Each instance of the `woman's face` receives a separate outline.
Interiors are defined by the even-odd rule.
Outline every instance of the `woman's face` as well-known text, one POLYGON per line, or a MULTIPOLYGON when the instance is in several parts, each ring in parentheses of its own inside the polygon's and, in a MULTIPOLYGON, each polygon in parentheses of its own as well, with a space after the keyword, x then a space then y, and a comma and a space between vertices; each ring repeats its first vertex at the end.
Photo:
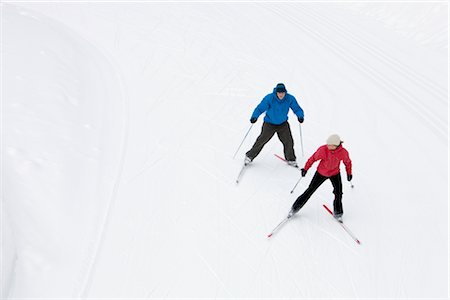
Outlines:
POLYGON ((334 150, 338 147, 335 145, 327 145, 328 149, 330 150, 334 150))

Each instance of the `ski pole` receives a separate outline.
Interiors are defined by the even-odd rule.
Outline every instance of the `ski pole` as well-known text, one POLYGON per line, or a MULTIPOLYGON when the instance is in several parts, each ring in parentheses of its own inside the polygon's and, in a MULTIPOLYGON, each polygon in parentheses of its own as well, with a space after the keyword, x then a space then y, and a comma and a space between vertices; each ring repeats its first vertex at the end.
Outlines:
POLYGON ((354 188, 354 184, 353 186, 352 181, 350 181, 350 184, 351 188, 354 188))
POLYGON ((292 190, 290 191, 291 195, 294 191, 294 190, 303 177, 300 177, 300 178, 296 183, 292 190))
POLYGON ((253 125, 253 122, 250 127, 244 137, 238 148, 233 156, 233 160, 234 159, 236 155, 243 143, 250 131, 253 125))
POLYGON ((304 152, 303 143, 302 134, 301 125, 299 122, 300 141, 301 141, 302 157, 304 156, 304 152))

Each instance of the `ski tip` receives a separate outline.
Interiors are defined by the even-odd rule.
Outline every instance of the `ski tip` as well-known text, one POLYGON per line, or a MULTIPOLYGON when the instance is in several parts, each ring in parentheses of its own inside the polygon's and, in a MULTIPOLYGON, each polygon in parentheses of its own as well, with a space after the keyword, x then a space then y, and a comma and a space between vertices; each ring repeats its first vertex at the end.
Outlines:
POLYGON ((269 239, 272 235, 272 233, 267 236, 269 239))
POLYGON ((362 243, 358 240, 355 241, 360 245, 362 243))
POLYGON ((287 161, 279 155, 277 154, 275 154, 273 155, 283 161, 287 161))

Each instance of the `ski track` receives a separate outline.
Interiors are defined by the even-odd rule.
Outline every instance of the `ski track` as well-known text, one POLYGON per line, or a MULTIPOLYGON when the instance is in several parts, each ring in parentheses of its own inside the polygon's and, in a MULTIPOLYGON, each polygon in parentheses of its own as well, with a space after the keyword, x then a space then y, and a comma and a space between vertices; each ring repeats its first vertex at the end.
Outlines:
MULTIPOLYGON (((315 277, 315 282, 325 282, 326 286, 330 287, 334 290, 334 294, 341 294, 338 289, 333 283, 328 280, 323 278, 322 274, 318 274, 316 270, 311 268, 309 265, 302 265, 307 269, 307 273, 315 277)), ((293 253, 294 249, 289 245, 288 245, 281 239, 277 242, 283 245, 285 249, 289 249, 286 251, 291 252, 290 258, 291 257, 297 257, 296 253, 293 253)), ((293 221, 295 221, 295 219, 291 219, 288 223, 290 223, 292 227, 293 225, 294 227, 293 221)), ((302 297, 307 297, 307 295, 305 295, 302 291, 302 297)), ((301 237, 303 234, 296 236, 296 238, 301 237)), ((303 256, 307 255, 303 252, 301 252, 303 256)), ((292 266, 291 268, 290 264, 288 269, 292 269, 292 266)), ((295 283, 297 286, 296 282, 295 283)))
MULTIPOLYGON (((347 277, 351 283, 353 283, 353 279, 351 275, 346 268, 346 264, 344 263, 341 264, 346 270, 347 277)), ((357 253, 357 251, 353 248, 347 245, 347 244, 343 244, 348 251, 349 248, 352 252, 357 253)), ((309 242, 312 244, 310 245, 314 245, 313 241, 310 239, 309 242)), ((354 294, 353 296, 357 296, 357 294, 355 290, 354 291, 353 290, 354 294)), ((316 273, 317 277, 320 278, 320 274, 316 273)), ((313 225, 311 221, 307 220, 310 224, 311 225, 313 225)), ((341 259, 338 261, 345 261, 345 259, 341 259)), ((342 249, 338 247, 338 251, 340 252, 340 249, 342 249)), ((312 251, 310 256, 312 256, 314 252, 313 253, 312 251)), ((341 253, 340 257, 343 258, 343 256, 341 253)), ((315 226, 314 224, 314 228, 317 228, 316 224, 315 226)))
POLYGON ((129 184, 137 179, 149 171, 154 167, 160 162, 163 160, 163 157, 159 157, 149 162, 151 163, 144 163, 144 167, 142 167, 142 169, 135 174, 133 175, 129 178, 126 178, 122 181, 126 184, 129 184))
MULTIPOLYGON (((224 249, 228 249, 228 251, 234 255, 245 265, 253 272, 255 278, 257 278, 259 274, 259 270, 258 266, 256 269, 250 264, 246 260, 244 256, 240 255, 238 251, 224 241, 220 239, 216 236, 213 236, 212 239, 215 239, 217 243, 221 244, 224 249)), ((233 221, 231 217, 221 211, 221 216, 228 220, 228 221, 234 228, 238 230, 245 239, 256 247, 258 246, 256 241, 249 237, 249 235, 245 232, 233 221)), ((262 283, 263 281, 266 285, 270 285, 273 283, 268 282, 261 277, 262 283)), ((267 253, 268 251, 267 248, 262 257, 261 262, 267 253)), ((190 229, 194 232, 196 230, 190 229)), ((263 250, 260 250, 262 254, 263 250)), ((225 289, 226 287, 225 283, 224 285, 225 289)), ((211 267, 212 271, 214 269, 211 267)))
MULTIPOLYGON (((79 292, 79 297, 85 299, 88 297, 89 290, 91 286, 98 258, 102 251, 106 233, 110 222, 110 218, 116 199, 117 201, 119 188, 123 177, 123 172, 125 165, 129 140, 130 116, 130 101, 125 91, 123 78, 118 79, 123 101, 122 105, 124 109, 123 115, 124 119, 123 128, 122 144, 120 156, 120 160, 118 164, 118 172, 113 186, 112 193, 105 210, 98 236, 94 246, 87 270, 85 270, 85 278, 79 292)), ((120 72, 116 73, 120 75, 120 72)))
MULTIPOLYGON (((365 64, 359 59, 348 56, 343 48, 333 40, 327 40, 317 28, 327 25, 341 38, 357 46, 388 67, 422 88, 442 102, 443 91, 424 77, 416 73, 384 52, 379 48, 351 32, 346 27, 322 16, 314 9, 307 9, 302 11, 302 15, 306 17, 308 21, 301 22, 291 15, 294 8, 287 14, 274 7, 257 6, 263 10, 267 9, 277 14, 292 25, 299 28, 311 38, 337 55, 378 84, 397 99, 403 101, 410 111, 423 118, 442 135, 445 131, 443 121, 436 119, 436 115, 425 106, 409 92, 400 87, 396 87, 386 79, 375 69, 365 64), (413 104, 404 100, 414 100, 413 104)), ((270 287, 273 294, 281 285, 281 272, 290 272, 291 281, 298 293, 303 297, 309 296, 308 290, 304 290, 296 280, 297 269, 290 265, 280 260, 278 254, 274 253, 274 246, 284 247, 292 258, 299 256, 295 251, 296 247, 289 245, 282 239, 277 239, 278 231, 264 249, 255 268, 250 264, 233 248, 214 236, 215 240, 241 261, 253 272, 255 288, 259 288, 260 295, 264 295, 263 286, 270 287), (270 266, 264 267, 269 256, 275 278, 268 283, 262 271, 270 266)), ((309 245, 309 251, 301 252, 301 260, 306 260, 309 254, 314 253, 313 232, 322 232, 330 238, 338 243, 339 259, 345 261, 344 249, 355 255, 361 255, 355 249, 354 241, 331 219, 327 221, 327 229, 323 226, 314 226, 308 218, 302 218, 300 222, 289 222, 282 227, 283 231, 295 231, 295 243, 302 247, 309 245), (307 226, 300 227, 295 225, 305 225, 305 221, 307 226)), ((246 168, 239 184, 240 188, 250 192, 235 210, 239 212, 245 207, 256 202, 258 194, 266 193, 272 179, 278 167, 274 169, 254 168, 246 168), (248 176, 256 175, 255 170, 264 171, 263 175, 258 176, 259 184, 266 188, 262 190, 249 188, 245 183, 249 183, 248 176)), ((220 288, 230 296, 234 296, 223 279, 205 257, 193 246, 185 243, 189 248, 202 262, 219 284, 215 293, 217 298, 220 288)), ((308 264, 303 264, 302 272, 306 270, 311 276, 310 280, 318 283, 322 282, 331 289, 332 293, 339 296, 343 294, 337 286, 325 279, 308 264)), ((261 244, 240 226, 226 213, 221 210, 221 216, 252 245, 257 249, 261 244)), ((214 180, 226 185, 232 186, 232 181, 218 174, 217 170, 207 170, 202 164, 197 162, 192 165, 214 180)), ((349 268, 344 265, 346 278, 352 289, 354 297, 358 297, 355 281, 349 268)), ((217 57, 199 80, 205 81, 212 76, 214 70, 219 63, 217 57)), ((272 226, 265 217, 263 205, 259 205, 258 212, 263 222, 268 229, 272 226)), ((164 99, 158 99, 147 115, 166 104, 164 99)), ((213 115, 200 114, 211 123, 225 106, 224 105, 213 115)), ((223 92, 239 72, 230 73, 228 83, 222 86, 219 94, 223 92)), ((179 145, 178 152, 182 151, 181 146, 190 138, 195 135, 195 127, 191 133, 186 135, 185 141, 179 145)), ((277 51, 274 43, 267 43, 267 51, 277 51)), ((278 212, 286 203, 282 201, 275 201, 276 205, 278 212)), ((288 58, 280 57, 279 61, 287 66, 290 62, 288 58)), ((158 288, 154 287, 149 296, 158 288)), ((328 89, 333 92, 331 86, 327 85, 328 89)), ((129 248, 128 257, 132 254, 129 248)), ((138 175, 146 171, 146 167, 138 175)), ((170 296, 170 290, 165 296, 170 296)), ((119 36, 119 29, 115 34, 119 36)), ((158 67, 162 68, 164 63, 158 67)))
POLYGON ((208 262, 204 257, 204 256, 199 253, 197 249, 195 249, 195 251, 198 257, 200 257, 203 262, 207 267, 208 269, 218 281, 225 292, 230 296, 234 298, 236 298, 235 297, 232 292, 228 289, 226 285, 223 281, 221 277, 214 271, 214 269, 208 262))
MULTIPOLYGON (((147 295, 151 295, 158 290, 158 289, 161 285, 162 282, 164 282, 164 278, 165 277, 161 276, 156 284, 154 285, 152 291, 147 295)), ((157 218, 154 217, 155 215, 158 216, 160 212, 157 210, 155 210, 153 215, 151 218, 152 220, 156 220, 153 222, 156 222, 157 218)), ((152 229, 154 229, 150 232, 157 237, 159 237, 155 233, 156 230, 153 230, 158 227, 155 225, 151 226, 152 229)), ((176 275, 175 277, 175 281, 178 281, 178 277, 176 275)), ((165 297, 166 298, 167 298, 170 291, 168 291, 165 297)), ((178 272, 175 269, 174 273, 178 272)), ((162 210, 161 206, 159 209, 160 210, 162 210)), ((172 222, 174 222, 173 219, 172 222)), ((174 284, 173 282, 172 284, 174 284)))
POLYGON ((409 108, 409 110, 419 117, 423 119, 436 130, 441 138, 447 137, 446 126, 439 118, 438 121, 439 125, 434 121, 435 115, 422 105, 418 104, 419 100, 403 89, 397 87, 388 81, 377 71, 372 67, 355 58, 349 56, 343 48, 337 43, 326 38, 319 31, 311 29, 312 28, 304 23, 298 22, 295 18, 288 14, 284 13, 278 8, 272 7, 271 10, 276 13, 282 18, 284 18, 295 26, 302 29, 302 31, 308 33, 310 37, 314 39, 344 60, 369 77, 375 80, 384 89, 389 93, 402 102, 405 107, 409 108), (414 100, 414 104, 412 104, 408 101, 406 99, 414 100), (418 110, 423 108, 423 111, 418 110))
MULTIPOLYGON (((307 297, 306 296, 305 293, 301 287, 299 287, 295 279, 295 276, 289 276, 289 277, 292 281, 293 284, 297 290, 299 294, 303 298, 307 297)), ((271 256, 275 265, 278 266, 282 266, 282 263, 279 261, 273 256, 271 256)), ((286 270, 286 268, 283 268, 284 273, 286 270)), ((288 269, 292 269, 289 265, 288 269)))
POLYGON ((346 24, 332 21, 333 18, 328 15, 326 17, 319 13, 316 9, 310 7, 301 11, 317 20, 320 19, 320 24, 328 24, 330 29, 331 29, 335 32, 367 52, 370 53, 389 67, 399 72, 410 80, 412 85, 416 86, 420 86, 429 93, 434 95, 442 104, 445 104, 447 100, 447 92, 442 88, 424 76, 412 70, 405 64, 395 59, 375 44, 368 39, 364 38, 364 34, 353 34, 359 29, 353 26, 351 31, 346 24))
POLYGON ((217 181, 222 183, 223 184, 229 186, 236 182, 227 177, 221 176, 217 174, 209 169, 205 167, 200 163, 196 162, 191 162, 192 165, 199 170, 210 177, 215 179, 217 181))
MULTIPOLYGON (((342 230, 342 234, 338 234, 342 237, 337 237, 337 234, 334 234, 330 232, 331 231, 321 227, 320 226, 320 230, 343 246, 349 250, 355 255, 359 255, 359 253, 352 246, 348 245, 345 241, 345 239, 349 239, 353 241, 351 238, 342 228, 337 228, 338 227, 339 227, 339 224, 333 224, 332 228, 333 227, 337 227, 336 228, 332 230, 337 231, 339 231, 337 229, 340 229, 341 232, 342 230)), ((331 225, 331 221, 336 222, 333 220, 331 220, 327 223, 331 225)), ((352 242, 355 244, 356 246, 356 242, 352 242)))
POLYGON ((130 280, 130 269, 131 261, 135 254, 137 245, 138 237, 138 236, 142 236, 141 233, 143 229, 142 226, 138 226, 139 220, 139 218, 134 218, 132 222, 132 226, 129 226, 132 228, 131 232, 131 236, 128 244, 131 245, 129 246, 124 254, 125 260, 124 258, 125 273, 124 278, 124 282, 122 286, 122 294, 126 294, 126 291, 128 287, 130 280))
MULTIPOLYGON (((247 202, 251 201, 256 197, 258 193, 262 193, 266 192, 270 185, 267 184, 268 180, 269 182, 273 175, 273 173, 272 171, 271 175, 266 175, 264 179, 262 180, 261 185, 261 186, 265 187, 262 189, 254 188, 252 193, 251 191, 250 194, 250 195, 246 197, 246 199, 242 201, 242 204, 236 209, 240 211, 246 204, 247 206, 247 202)), ((247 173, 248 170, 244 171, 247 173)), ((244 177, 243 175, 242 178, 244 177)))
POLYGON ((400 297, 404 296, 403 293, 403 280, 404 276, 402 276, 405 272, 405 266, 406 256, 405 245, 406 244, 402 243, 401 248, 402 249, 401 252, 402 253, 400 262, 399 264, 400 268, 399 272, 400 276, 398 284, 397 283, 396 297, 400 297))
MULTIPOLYGON (((316 13, 312 13, 313 19, 322 21, 318 24, 329 24, 328 28, 331 28, 335 33, 343 38, 348 40, 351 44, 356 45, 361 49, 369 53, 374 57, 385 64, 387 67, 396 71, 404 77, 408 78, 411 82, 411 86, 420 86, 429 93, 436 96, 432 98, 439 100, 443 105, 447 100, 446 94, 442 90, 442 88, 436 86, 431 82, 422 76, 421 77, 416 73, 410 70, 405 66, 388 55, 386 54, 375 45, 364 39, 360 36, 355 37, 349 29, 344 29, 339 23, 331 22, 331 18, 326 18, 316 13), (366 46, 368 43, 370 47, 366 46)), ((413 96, 403 88, 398 90, 400 95, 402 93, 414 101, 411 106, 422 112, 425 111, 429 117, 429 121, 433 124, 433 120, 437 122, 436 126, 441 127, 444 132, 447 125, 445 120, 443 120, 437 116, 434 112, 430 111, 428 105, 424 105, 420 100, 413 96)), ((376 74, 381 78, 382 78, 382 74, 376 74)), ((384 83, 388 85, 386 80, 384 83)), ((307 10, 302 11, 307 13, 307 10)))
MULTIPOLYGON (((348 281, 350 282, 350 286, 351 286, 353 292, 353 296, 357 298, 357 299, 361 299, 360 298, 357 291, 354 280, 352 273, 349 270, 348 264, 343 264, 343 268, 345 269, 345 272, 347 276, 348 281)), ((341 249, 338 250, 341 252, 341 249)))
MULTIPOLYGON (((246 168, 238 186, 234 183, 234 168, 224 170, 214 166, 205 165, 196 160, 189 160, 190 141, 195 141, 198 132, 205 126, 217 125, 223 131, 233 132, 233 123, 228 127, 216 119, 228 108, 234 110, 234 104, 225 102, 211 115, 195 108, 202 106, 204 100, 195 98, 197 91, 193 88, 196 84, 214 81, 214 73, 221 64, 222 55, 211 61, 210 53, 218 50, 214 40, 199 50, 206 54, 208 68, 199 75, 185 75, 193 84, 186 86, 180 85, 170 91, 170 95, 181 95, 192 100, 192 109, 186 104, 180 106, 200 120, 188 128, 180 122, 183 132, 173 150, 165 151, 166 154, 150 161, 149 155, 140 169, 128 178, 124 178, 130 135, 130 99, 124 92, 124 119, 119 166, 112 192, 102 217, 100 229, 91 244, 92 254, 86 261, 79 297, 84 299, 88 297, 94 278, 99 256, 104 248, 106 234, 111 229, 109 224, 120 187, 148 174, 153 168, 173 154, 181 162, 188 161, 187 167, 197 170, 217 184, 234 189, 241 188, 239 204, 227 211, 219 209, 218 232, 208 231, 207 236, 253 272, 251 284, 261 297, 268 294, 279 294, 287 277, 301 297, 314 296, 305 288, 306 283, 323 284, 335 295, 342 297, 347 294, 331 280, 319 273, 312 264, 298 264, 312 258, 318 259, 313 238, 320 235, 325 236, 321 241, 336 245, 339 266, 344 268, 346 278, 352 290, 352 297, 358 297, 357 283, 350 267, 343 262, 350 256, 362 257, 360 249, 352 239, 328 213, 318 210, 325 221, 318 225, 307 217, 293 218, 284 224, 265 245, 254 231, 245 230, 240 224, 240 219, 233 219, 230 213, 235 213, 238 217, 250 213, 244 209, 257 206, 257 213, 261 220, 260 224, 270 230, 273 226, 267 212, 281 212, 293 196, 287 191, 285 196, 272 189, 275 175, 283 181, 292 175, 281 174, 281 164, 274 167, 263 167, 275 146, 265 148, 259 157, 261 165, 252 164, 246 168), (239 252, 239 246, 230 245, 220 237, 224 231, 221 218, 231 225, 231 235, 238 234, 256 250, 259 261, 254 264, 247 262, 246 257, 239 252), (299 282, 296 277, 300 269, 309 275, 306 282, 299 282), (281 259, 280 248, 288 253, 288 259, 281 259), (266 195, 265 202, 260 202, 259 195, 266 195), (285 237, 289 233, 293 236, 289 240, 285 237), (270 267, 271 272, 262 272, 270 267), (298 254, 297 249, 303 249, 298 254)), ((397 86, 381 73, 379 69, 369 65, 379 62, 387 69, 405 78, 415 87, 419 87, 442 105, 446 103, 447 91, 426 77, 415 71, 366 38, 359 30, 354 30, 351 23, 340 23, 327 12, 323 13, 308 5, 287 4, 290 10, 283 10, 276 5, 256 4, 255 10, 277 14, 280 19, 298 29, 327 50, 340 58, 398 100, 414 115, 426 121, 430 129, 438 132, 439 138, 447 137, 448 123, 404 86, 397 86), (339 42, 343 41, 357 47, 356 53, 364 52, 371 54, 369 64, 348 52, 339 42), (332 40, 323 34, 324 26, 334 33, 332 40)), ((143 214, 130 220, 131 234, 128 238, 129 244, 124 253, 124 273, 121 289, 125 295, 133 279, 132 259, 136 257, 139 237, 144 236, 146 228, 142 225, 143 214)), ((219 261, 217 271, 201 250, 198 245, 181 238, 181 243, 197 258, 216 281, 215 299, 222 290, 230 297, 236 297, 225 277, 227 273, 221 277, 219 261)), ((167 288, 165 299, 175 290, 181 279, 175 264, 169 270, 169 275, 165 275, 145 294, 148 299, 161 288, 166 288, 166 280, 175 278, 167 288)), ((156 58, 159 49, 155 49, 146 55, 140 71, 142 75, 150 73, 149 79, 155 79, 168 62, 170 56, 164 56, 153 71, 148 68, 156 58)), ((172 106, 168 102, 169 97, 155 94, 144 111, 146 120, 172 106)), ((401 258, 396 297, 407 296, 405 283, 407 259, 405 255, 406 244, 402 242, 401 258)), ((127 34, 122 28, 124 23, 117 12, 114 17, 113 48, 120 50, 123 36, 127 34)), ((375 201, 375 192, 363 183, 369 181, 368 170, 361 170, 359 189, 369 191, 358 205, 375 201)), ((221 96, 237 77, 243 73, 239 67, 225 75, 226 81, 214 96, 221 96)), ((199 231, 192 223, 183 224, 172 216, 169 220, 175 229, 180 227, 185 236, 199 231)), ((320 86, 333 94, 333 87, 311 72, 311 76, 315 77, 320 86)), ((264 51, 276 53, 278 49, 276 43, 266 43, 264 51)), ((201 145, 216 153, 220 153, 222 158, 228 153, 217 147, 201 145)), ((292 63, 289 57, 280 56, 277 62, 287 67, 292 63)), ((163 25, 161 18, 148 33, 149 36, 163 25)), ((248 14, 247 18, 256 28, 261 25, 248 14)), ((185 55, 190 45, 175 49, 185 55)), ((277 34, 276 29, 267 28, 267 35, 272 36, 277 34)), ((302 179, 296 189, 303 189, 306 182, 302 179)), ((206 29, 201 36, 206 39, 211 38, 206 29)), ((120 80, 121 90, 125 91, 126 81, 120 80)), ((169 45, 159 45, 157 48, 169 48, 169 45)), ((220 208, 221 199, 214 199, 220 208)), ((294 71, 286 69, 288 76, 294 71)), ((191 34, 187 27, 185 35, 191 34)), ((156 208, 151 218, 158 213, 156 208)), ((294 39, 291 43, 300 43, 294 39)), ((209 23, 215 19, 208 18, 209 23)), ((152 226, 153 232, 158 231, 152 226)))

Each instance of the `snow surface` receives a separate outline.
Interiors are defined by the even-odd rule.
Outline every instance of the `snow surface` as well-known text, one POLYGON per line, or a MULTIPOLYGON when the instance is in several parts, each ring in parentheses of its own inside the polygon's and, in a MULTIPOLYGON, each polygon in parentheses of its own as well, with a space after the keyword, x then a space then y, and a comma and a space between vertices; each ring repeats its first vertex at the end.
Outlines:
POLYGON ((448 215, 448 3, 362 3, 177 2, 167 3, 36 3, 2 3, 2 233, 1 296, 5 298, 319 298, 448 298, 448 215), (249 118, 255 106, 279 82, 284 82, 306 112, 302 129, 305 155, 301 155, 299 124, 291 112, 290 121, 300 165, 334 132, 341 135, 353 161, 354 189, 344 180, 344 222, 363 243, 358 246, 321 206, 332 203, 331 183, 325 182, 296 217, 269 240, 266 235, 284 218, 297 196, 305 189, 315 170, 310 171, 291 196, 290 192, 300 173, 274 157, 274 153, 282 154, 282 145, 274 136, 247 171, 239 185, 234 184, 245 154, 259 134, 262 116, 254 126, 235 159, 233 155, 250 125, 249 118))

